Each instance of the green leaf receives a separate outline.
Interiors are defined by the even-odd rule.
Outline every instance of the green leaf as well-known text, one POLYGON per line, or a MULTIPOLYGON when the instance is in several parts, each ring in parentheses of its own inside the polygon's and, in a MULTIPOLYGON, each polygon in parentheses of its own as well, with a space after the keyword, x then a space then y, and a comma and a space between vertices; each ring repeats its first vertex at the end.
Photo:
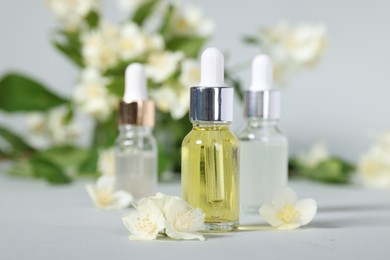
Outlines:
POLYGON ((82 46, 79 37, 79 32, 58 31, 53 36, 51 41, 54 47, 68 58, 76 65, 79 67, 83 67, 84 65, 81 52, 82 46))
POLYGON ((154 133, 158 142, 159 154, 159 172, 160 176, 164 171, 169 170, 176 172, 180 172, 181 166, 181 159, 177 152, 181 150, 181 145, 183 138, 192 130, 192 126, 188 119, 188 114, 179 120, 175 120, 171 118, 170 114, 166 113, 162 113, 157 111, 157 126, 154 133))
POLYGON ((246 36, 242 38, 243 42, 249 45, 258 45, 259 43, 259 39, 257 37, 251 36, 246 36))
POLYGON ((299 176, 318 181, 323 182, 330 183, 334 183, 345 184, 349 182, 351 175, 355 169, 353 165, 341 159, 334 157, 323 161, 314 166, 310 167, 302 164, 297 160, 295 160, 294 165, 295 170, 299 176))
POLYGON ((132 60, 122 61, 118 63, 118 64, 104 72, 104 76, 112 76, 119 77, 124 75, 125 73, 126 67, 130 64, 136 62, 140 63, 144 63, 145 61, 141 59, 130 59, 132 60))
POLYGON ((197 58, 201 49, 205 43, 206 42, 206 38, 200 37, 195 37, 181 36, 179 37, 175 37, 168 41, 166 45, 168 50, 176 51, 180 51, 184 52, 187 56, 194 58, 197 58))
POLYGON ((163 145, 159 141, 158 143, 158 171, 159 177, 161 177, 163 173, 171 168, 172 168, 172 161, 170 157, 166 152, 163 145))
POLYGON ((162 24, 159 31, 162 36, 166 39, 167 39, 169 35, 170 29, 172 23, 172 19, 174 12, 174 7, 171 3, 166 10, 165 11, 165 12, 162 24))
POLYGON ((99 156, 98 151, 97 149, 93 149, 91 150, 90 150, 88 155, 82 163, 81 163, 79 168, 78 169, 78 173, 76 173, 80 176, 86 176, 97 177, 98 175, 97 164, 99 156))
POLYGON ((112 77, 111 80, 110 84, 107 87, 111 93, 112 93, 120 97, 123 97, 125 85, 125 80, 123 76, 118 76, 116 77, 112 77))
POLYGON ((150 15, 153 12, 154 8, 159 1, 157 0, 148 0, 150 1, 146 1, 138 7, 138 8, 134 13, 132 19, 134 22, 141 26, 150 15))
POLYGON ((99 14, 95 11, 91 11, 86 17, 86 21, 89 27, 92 29, 96 28, 99 24, 100 20, 99 14))
POLYGON ((114 115, 107 121, 102 123, 98 122, 95 128, 93 143, 93 147, 96 148, 107 148, 113 146, 114 143, 118 135, 117 124, 116 116, 114 115))
POLYGON ((11 156, 12 155, 8 152, 5 151, 5 149, 4 151, 2 147, 0 147, 0 161, 5 158, 10 158, 11 156))
POLYGON ((19 160, 14 163, 8 170, 7 168, 7 173, 12 176, 18 177, 31 178, 35 178, 34 171, 33 167, 30 160, 22 159, 24 160, 19 160))
POLYGON ((88 149, 72 146, 62 146, 60 147, 55 147, 39 152, 37 156, 41 158, 51 162, 63 168, 75 166, 77 167, 81 165, 85 161, 89 155, 89 151, 88 149))
POLYGON ((64 172, 62 168, 55 164, 45 159, 41 158, 35 158, 31 160, 32 170, 33 168, 34 176, 37 178, 42 178, 49 182, 51 184, 66 184, 71 182, 71 180, 64 172))
POLYGON ((0 80, 0 110, 3 110, 7 112, 36 111, 44 111, 67 102, 66 100, 50 91, 41 83, 33 79, 17 73, 9 73, 0 80))
POLYGON ((0 139, 2 139, 7 143, 9 144, 10 149, 9 151, 1 149, 4 154, 8 154, 10 156, 16 156, 22 154, 20 153, 32 152, 36 149, 33 148, 28 144, 19 136, 14 133, 10 130, 4 127, 0 127, 0 139))

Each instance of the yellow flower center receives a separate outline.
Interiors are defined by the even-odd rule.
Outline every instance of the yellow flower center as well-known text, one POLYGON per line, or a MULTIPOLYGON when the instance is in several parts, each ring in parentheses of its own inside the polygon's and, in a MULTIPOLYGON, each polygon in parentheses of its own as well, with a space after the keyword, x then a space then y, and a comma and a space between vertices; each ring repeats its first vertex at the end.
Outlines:
POLYGON ((149 213, 143 217, 142 218, 140 217, 137 218, 137 222, 135 225, 136 228, 146 233, 152 233, 155 231, 156 227, 156 226, 150 219, 149 213))
POLYGON ((107 189, 103 189, 99 191, 97 195, 98 199, 97 197, 98 202, 102 205, 107 205, 111 203, 113 198, 113 195, 111 190, 107 189))
POLYGON ((187 211, 177 214, 176 219, 175 227, 179 230, 184 231, 189 229, 194 223, 194 221, 190 210, 187 210, 187 211))
POLYGON ((176 24, 177 30, 181 32, 186 30, 189 26, 187 22, 184 18, 178 18, 178 21, 177 19, 176 24))
POLYGON ((300 216, 300 213, 290 204, 286 204, 279 210, 278 215, 281 220, 286 223, 290 223, 292 221, 296 218, 300 216))

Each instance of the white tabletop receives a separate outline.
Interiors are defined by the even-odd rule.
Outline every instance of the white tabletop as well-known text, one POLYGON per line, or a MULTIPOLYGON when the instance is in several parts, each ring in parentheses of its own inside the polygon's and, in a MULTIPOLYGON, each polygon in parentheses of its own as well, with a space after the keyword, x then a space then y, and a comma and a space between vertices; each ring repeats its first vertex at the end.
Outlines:
MULTIPOLYGON (((207 241, 184 241, 162 240, 147 242, 129 241, 127 231, 121 221, 121 216, 125 211, 104 212, 94 208, 84 188, 85 182, 80 181, 67 186, 51 186, 39 181, 9 178, 0 172, 0 260, 40 259, 38 260, 100 259, 126 260, 141 259, 295 259, 390 259, 390 191, 366 190, 357 187, 345 186, 331 186, 303 181, 292 181, 291 185, 301 198, 308 197, 316 199, 320 209, 312 223, 305 227, 294 231, 281 231, 269 230, 258 214, 241 216, 241 229, 251 230, 225 234, 207 235, 207 241)), ((179 194, 180 186, 176 184, 160 184, 160 191, 169 194, 179 194)))

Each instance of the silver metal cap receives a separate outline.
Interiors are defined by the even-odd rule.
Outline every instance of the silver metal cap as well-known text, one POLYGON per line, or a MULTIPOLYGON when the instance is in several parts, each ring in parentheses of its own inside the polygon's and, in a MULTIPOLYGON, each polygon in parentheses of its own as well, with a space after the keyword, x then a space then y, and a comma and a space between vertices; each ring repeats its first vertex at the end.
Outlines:
POLYGON ((190 88, 190 121, 213 121, 228 122, 232 122, 233 118, 233 103, 234 89, 230 87, 202 87, 196 86, 190 88))
POLYGON ((265 119, 280 119, 281 105, 281 98, 280 91, 276 89, 269 89, 271 90, 251 91, 246 91, 244 97, 244 117, 253 118, 253 117, 265 119))

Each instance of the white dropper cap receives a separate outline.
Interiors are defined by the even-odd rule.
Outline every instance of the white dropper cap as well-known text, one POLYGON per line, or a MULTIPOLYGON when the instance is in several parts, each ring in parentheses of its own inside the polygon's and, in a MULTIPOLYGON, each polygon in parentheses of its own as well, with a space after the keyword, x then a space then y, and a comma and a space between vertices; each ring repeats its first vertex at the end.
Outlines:
POLYGON ((249 90, 254 91, 268 90, 273 88, 273 65, 271 60, 268 56, 263 54, 259 54, 253 59, 252 66, 252 81, 249 90))
POLYGON ((201 60, 201 80, 198 86, 192 87, 190 91, 190 121, 208 121, 231 122, 233 119, 233 107, 234 89, 225 85, 224 80, 224 57, 221 51, 216 48, 208 48, 202 53, 201 60))
POLYGON ((224 57, 222 53, 219 49, 215 48, 208 48, 202 53, 201 60, 201 80, 199 85, 203 87, 218 87, 225 86, 224 79, 224 57))
POLYGON ((142 100, 147 100, 146 80, 145 71, 144 67, 139 63, 133 63, 129 65, 128 65, 125 72, 125 90, 123 100, 124 102, 129 103, 133 101, 142 100))
POLYGON ((279 90, 273 87, 273 67, 271 59, 267 55, 261 54, 256 56, 253 60, 252 65, 252 81, 249 90, 245 92, 244 101, 244 116, 249 118, 276 119, 276 120, 280 118, 280 107, 281 99, 279 90))

